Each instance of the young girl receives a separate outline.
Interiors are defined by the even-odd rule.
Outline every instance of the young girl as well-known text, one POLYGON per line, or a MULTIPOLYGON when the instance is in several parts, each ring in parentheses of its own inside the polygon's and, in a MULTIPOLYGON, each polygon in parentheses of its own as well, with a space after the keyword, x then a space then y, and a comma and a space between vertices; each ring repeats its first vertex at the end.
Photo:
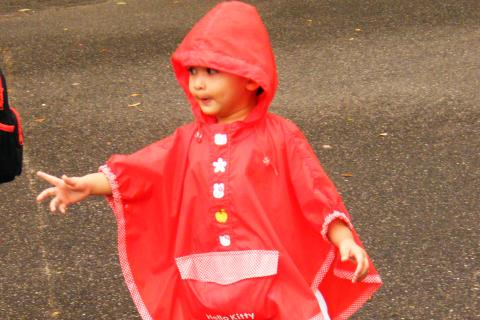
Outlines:
POLYGON ((220 3, 195 25, 172 56, 175 73, 191 104, 195 121, 177 129, 172 135, 131 155, 114 155, 95 173, 80 177, 54 177, 39 171, 38 175, 54 185, 37 196, 40 202, 51 195, 50 210, 65 212, 67 206, 91 195, 106 195, 117 219, 119 256, 125 280, 142 319, 347 319, 380 287, 381 281, 355 232, 343 203, 299 129, 291 122, 268 112, 277 84, 276 68, 268 34, 255 8, 242 2, 230 1, 220 3))

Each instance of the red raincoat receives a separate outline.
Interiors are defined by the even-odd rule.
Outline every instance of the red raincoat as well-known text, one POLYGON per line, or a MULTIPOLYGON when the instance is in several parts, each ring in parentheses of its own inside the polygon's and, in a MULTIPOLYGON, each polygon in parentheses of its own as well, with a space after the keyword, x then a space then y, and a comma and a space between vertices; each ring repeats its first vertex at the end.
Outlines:
POLYGON ((277 74, 268 34, 255 8, 240 2, 231 1, 219 4, 194 26, 171 58, 179 82, 189 98, 196 121, 179 128, 170 136, 131 155, 115 155, 101 168, 111 183, 113 194, 108 199, 117 219, 119 257, 126 282, 135 303, 143 319, 183 320, 190 319, 347 319, 381 286, 381 280, 372 264, 365 280, 354 285, 350 281, 356 266, 350 262, 341 262, 337 249, 330 243, 326 236, 329 225, 334 219, 342 219, 351 229, 360 244, 341 199, 332 183, 325 174, 314 153, 298 128, 292 122, 267 112, 277 86, 277 74), (206 66, 255 80, 264 90, 257 105, 245 120, 229 124, 217 124, 215 119, 204 115, 188 90, 188 66, 206 66))

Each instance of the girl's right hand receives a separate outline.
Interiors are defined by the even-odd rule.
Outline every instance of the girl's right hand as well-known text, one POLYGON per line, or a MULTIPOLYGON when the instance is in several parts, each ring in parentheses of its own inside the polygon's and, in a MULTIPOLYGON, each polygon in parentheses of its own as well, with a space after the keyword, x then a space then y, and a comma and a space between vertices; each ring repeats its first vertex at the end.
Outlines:
POLYGON ((80 201, 86 198, 90 195, 90 186, 80 178, 76 177, 68 177, 64 175, 60 178, 39 171, 36 175, 48 182, 54 186, 43 190, 37 197, 36 199, 39 203, 49 197, 53 197, 50 203, 50 209, 53 213, 57 210, 63 213, 65 213, 68 206, 72 204, 80 201))

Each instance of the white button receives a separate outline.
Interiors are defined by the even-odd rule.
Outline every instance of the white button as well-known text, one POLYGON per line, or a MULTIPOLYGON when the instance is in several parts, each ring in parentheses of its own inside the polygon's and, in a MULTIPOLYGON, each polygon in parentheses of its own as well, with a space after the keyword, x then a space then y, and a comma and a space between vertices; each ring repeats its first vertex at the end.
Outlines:
POLYGON ((221 235, 220 237, 219 235, 219 240, 221 245, 225 247, 227 247, 231 245, 231 239, 229 235, 221 235))
POLYGON ((227 142, 227 134, 223 134, 217 133, 219 134, 215 134, 214 139, 216 145, 225 145, 227 142))
POLYGON ((220 199, 224 197, 224 192, 225 190, 224 183, 215 183, 213 187, 213 195, 215 198, 220 199))
POLYGON ((216 162, 213 162, 214 169, 214 173, 223 172, 227 171, 226 170, 227 162, 221 158, 218 158, 216 162))

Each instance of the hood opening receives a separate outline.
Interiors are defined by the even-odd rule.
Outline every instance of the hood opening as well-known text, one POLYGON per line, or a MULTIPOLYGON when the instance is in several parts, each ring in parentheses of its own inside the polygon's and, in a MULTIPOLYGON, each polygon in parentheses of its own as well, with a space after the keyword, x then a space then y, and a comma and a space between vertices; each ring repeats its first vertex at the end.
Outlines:
POLYGON ((257 105, 243 122, 254 122, 264 117, 274 96, 278 84, 278 80, 274 57, 267 31, 255 7, 238 1, 221 2, 199 20, 187 35, 172 56, 172 63, 177 80, 185 92, 191 104, 193 113, 197 121, 204 123, 216 123, 216 118, 202 114, 199 104, 190 93, 188 84, 189 78, 188 66, 200 66, 207 67, 230 73, 253 80, 258 83, 261 89, 258 98, 257 105))

